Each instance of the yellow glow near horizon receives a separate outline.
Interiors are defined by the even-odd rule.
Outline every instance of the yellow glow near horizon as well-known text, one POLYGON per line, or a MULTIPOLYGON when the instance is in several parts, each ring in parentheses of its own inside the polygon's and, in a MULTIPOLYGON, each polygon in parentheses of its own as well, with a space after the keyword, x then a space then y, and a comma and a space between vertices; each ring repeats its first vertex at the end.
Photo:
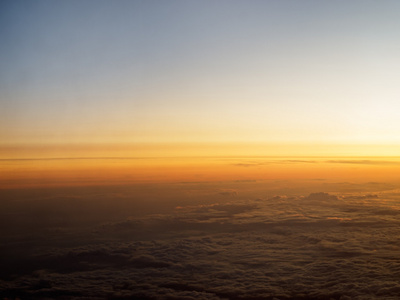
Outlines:
POLYGON ((83 144, 85 143, 67 144, 13 144, 0 147, 0 159, 32 159, 55 158, 104 158, 108 157, 123 158, 155 158, 178 157, 268 157, 272 156, 279 157, 333 157, 337 156, 344 157, 381 157, 398 156, 400 152, 400 145, 394 144, 334 144, 312 143, 221 143, 139 143, 133 144, 111 143, 105 144, 95 143, 83 144))
POLYGON ((400 153, 400 144, 370 144, 358 143, 336 144, 316 142, 312 143, 232 143, 223 142, 205 143, 155 143, 72 143, 14 144, 4 146, 0 146, 0 158, 4 159, 33 158, 62 158, 85 157, 89 158, 98 157, 199 157, 204 156, 208 157, 273 156, 361 156, 373 156, 377 157, 390 156, 398 156, 400 153))

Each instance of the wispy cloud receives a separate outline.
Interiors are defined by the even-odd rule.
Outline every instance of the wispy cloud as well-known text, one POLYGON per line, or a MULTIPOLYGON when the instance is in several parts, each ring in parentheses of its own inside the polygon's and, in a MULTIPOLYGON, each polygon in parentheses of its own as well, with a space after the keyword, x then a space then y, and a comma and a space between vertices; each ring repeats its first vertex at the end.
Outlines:
POLYGON ((371 165, 400 165, 400 162, 397 160, 390 161, 378 160, 370 160, 352 159, 343 159, 339 160, 326 160, 325 162, 329 163, 338 164, 352 164, 371 165))

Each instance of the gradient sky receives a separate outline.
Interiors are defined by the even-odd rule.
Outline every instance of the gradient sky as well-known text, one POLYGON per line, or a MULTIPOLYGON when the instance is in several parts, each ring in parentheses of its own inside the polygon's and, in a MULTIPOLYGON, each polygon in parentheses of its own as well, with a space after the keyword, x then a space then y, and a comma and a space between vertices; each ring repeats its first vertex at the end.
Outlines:
POLYGON ((400 144, 400 90, 398 81, 400 73, 400 1, 171 1, 2 1, 0 5, 0 141, 2 145, 26 143, 142 143, 149 142, 172 143, 212 142, 265 143, 325 143, 400 144))

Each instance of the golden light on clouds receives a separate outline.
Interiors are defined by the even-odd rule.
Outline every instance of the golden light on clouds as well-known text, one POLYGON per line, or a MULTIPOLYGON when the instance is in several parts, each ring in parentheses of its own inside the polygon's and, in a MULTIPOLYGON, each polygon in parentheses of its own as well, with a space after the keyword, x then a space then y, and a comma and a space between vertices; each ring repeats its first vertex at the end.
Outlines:
POLYGON ((85 186, 122 185, 152 183, 168 183, 172 184, 182 182, 194 183, 199 182, 259 181, 268 180, 313 180, 320 179, 332 181, 366 182, 375 180, 379 181, 392 182, 398 179, 398 169, 400 165, 400 159, 396 157, 316 157, 285 157, 281 156, 259 157, 254 156, 246 157, 207 157, 153 157, 129 158, 125 157, 115 158, 95 158, 11 159, 0 161, 2 168, 2 173, 0 177, 1 188, 53 187, 62 186, 85 186))

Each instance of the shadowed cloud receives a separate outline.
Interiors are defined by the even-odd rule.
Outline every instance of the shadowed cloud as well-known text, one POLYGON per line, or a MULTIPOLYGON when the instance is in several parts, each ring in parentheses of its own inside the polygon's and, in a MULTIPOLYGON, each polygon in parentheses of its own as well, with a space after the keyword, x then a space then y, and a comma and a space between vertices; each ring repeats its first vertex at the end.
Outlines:
MULTIPOLYGON (((214 202, 194 205, 181 205, 165 213, 152 214, 145 216, 123 218, 75 230, 66 227, 62 242, 55 236, 32 236, 37 240, 29 251, 21 252, 22 257, 15 252, 14 259, 2 260, 3 266, 0 295, 34 299, 70 297, 76 299, 217 299, 360 299, 364 297, 396 299, 400 285, 392 280, 400 271, 400 262, 393 259, 400 249, 393 237, 400 235, 398 217, 399 205, 395 206, 398 196, 384 198, 371 194, 332 194, 325 191, 295 196, 279 195, 268 198, 245 198, 235 197, 226 202, 214 193, 214 202)), ((13 247, 10 241, 2 249, 13 247)))

